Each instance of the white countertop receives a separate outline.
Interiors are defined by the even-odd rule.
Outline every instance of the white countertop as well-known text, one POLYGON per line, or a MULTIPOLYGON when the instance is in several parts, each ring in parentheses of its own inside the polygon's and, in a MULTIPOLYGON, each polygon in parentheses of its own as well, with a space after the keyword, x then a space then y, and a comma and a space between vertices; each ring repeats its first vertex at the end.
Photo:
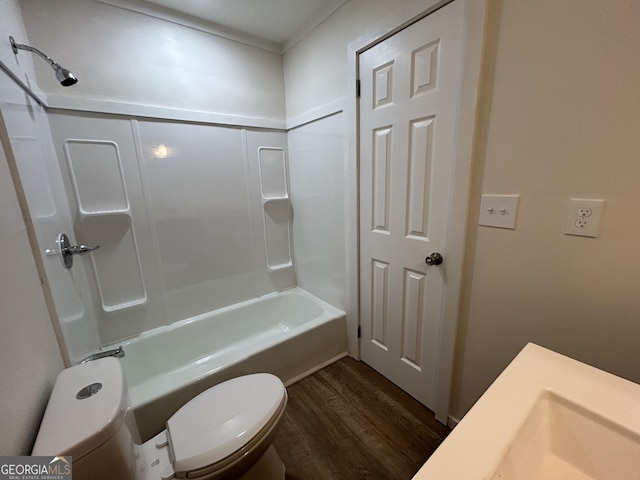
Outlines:
POLYGON ((448 480, 503 479, 534 480, 546 478, 571 479, 640 480, 640 385, 628 381, 533 344, 528 344, 502 373, 417 473, 413 480, 448 480))

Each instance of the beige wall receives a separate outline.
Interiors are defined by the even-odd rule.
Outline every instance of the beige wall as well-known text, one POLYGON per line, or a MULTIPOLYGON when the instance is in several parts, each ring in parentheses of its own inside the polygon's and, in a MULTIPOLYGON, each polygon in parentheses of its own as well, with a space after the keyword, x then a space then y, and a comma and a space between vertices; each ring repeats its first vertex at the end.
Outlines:
POLYGON ((640 81, 640 3, 635 0, 597 1, 571 0, 491 0, 474 167, 461 323, 459 330, 452 407, 454 416, 462 416, 526 342, 533 341, 636 382, 640 382, 640 237, 640 81), (569 197, 607 199, 600 238, 594 239, 562 235, 569 197), (481 193, 521 194, 517 229, 512 231, 476 226, 481 193))

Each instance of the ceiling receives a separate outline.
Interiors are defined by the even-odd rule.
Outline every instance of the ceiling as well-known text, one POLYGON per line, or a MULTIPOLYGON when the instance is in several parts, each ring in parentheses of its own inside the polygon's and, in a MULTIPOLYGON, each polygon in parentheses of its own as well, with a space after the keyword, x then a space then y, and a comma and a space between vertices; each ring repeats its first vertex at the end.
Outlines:
POLYGON ((310 30, 330 15, 348 0, 145 0, 148 2, 220 25, 230 28, 239 32, 280 44, 284 44, 294 40, 310 30))

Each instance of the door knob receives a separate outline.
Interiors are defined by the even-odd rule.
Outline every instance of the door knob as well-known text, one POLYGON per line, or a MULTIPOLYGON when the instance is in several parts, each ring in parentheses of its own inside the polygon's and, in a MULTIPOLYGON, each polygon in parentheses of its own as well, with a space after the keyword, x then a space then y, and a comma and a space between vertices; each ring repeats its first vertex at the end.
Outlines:
POLYGON ((425 260, 426 264, 430 266, 438 265, 442 264, 443 260, 443 256, 440 253, 436 252, 432 252, 425 260))

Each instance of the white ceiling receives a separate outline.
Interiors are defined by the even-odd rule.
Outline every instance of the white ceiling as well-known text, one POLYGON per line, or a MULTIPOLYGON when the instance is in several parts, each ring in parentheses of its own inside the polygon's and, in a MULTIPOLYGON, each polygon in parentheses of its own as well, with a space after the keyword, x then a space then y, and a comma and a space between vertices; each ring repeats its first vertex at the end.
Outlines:
POLYGON ((349 0, 145 0, 151 3, 231 28, 237 31, 281 44, 291 41, 310 30, 349 0))

